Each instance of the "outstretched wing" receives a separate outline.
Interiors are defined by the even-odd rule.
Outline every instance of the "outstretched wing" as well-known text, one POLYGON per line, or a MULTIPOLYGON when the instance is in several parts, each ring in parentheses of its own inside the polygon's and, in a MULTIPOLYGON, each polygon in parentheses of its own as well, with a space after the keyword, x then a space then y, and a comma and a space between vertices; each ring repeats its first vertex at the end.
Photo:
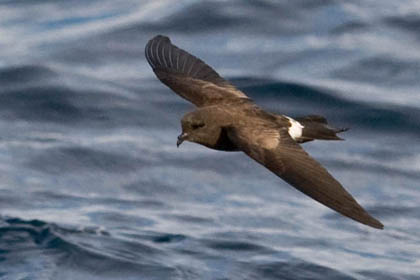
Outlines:
POLYGON ((249 156, 264 166, 297 189, 307 195, 328 207, 352 219, 369 226, 380 229, 383 229, 383 224, 368 214, 347 191, 343 188, 341 184, 331 176, 329 172, 303 150, 289 135, 286 129, 279 130, 245 127, 238 128, 232 127, 227 129, 228 137, 242 150, 249 156))
POLYGON ((159 79, 166 85, 182 97, 199 107, 220 103, 228 99, 247 98, 247 96, 224 79, 208 65, 201 60, 185 51, 173 45, 168 37, 159 35, 149 41, 145 48, 145 55, 148 62, 159 79))

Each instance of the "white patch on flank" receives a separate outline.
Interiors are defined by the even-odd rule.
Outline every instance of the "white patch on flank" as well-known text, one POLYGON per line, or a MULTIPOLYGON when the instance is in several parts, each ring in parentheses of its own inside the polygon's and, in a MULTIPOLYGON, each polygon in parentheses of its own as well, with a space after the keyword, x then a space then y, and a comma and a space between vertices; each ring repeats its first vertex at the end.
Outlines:
POLYGON ((287 116, 283 116, 285 117, 290 121, 291 125, 288 130, 289 135, 295 140, 299 139, 302 135, 302 133, 304 126, 303 126, 297 121, 287 116))

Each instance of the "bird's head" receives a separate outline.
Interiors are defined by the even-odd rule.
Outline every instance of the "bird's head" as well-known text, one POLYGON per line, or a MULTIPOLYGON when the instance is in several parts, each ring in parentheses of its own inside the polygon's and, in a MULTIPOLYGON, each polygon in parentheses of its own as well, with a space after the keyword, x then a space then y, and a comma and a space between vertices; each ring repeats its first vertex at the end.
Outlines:
POLYGON ((215 145, 219 136, 221 130, 212 119, 210 115, 205 112, 201 111, 196 111, 185 114, 181 121, 182 129, 182 133, 178 137, 177 144, 178 148, 184 141, 194 142, 212 148, 212 145, 215 145))

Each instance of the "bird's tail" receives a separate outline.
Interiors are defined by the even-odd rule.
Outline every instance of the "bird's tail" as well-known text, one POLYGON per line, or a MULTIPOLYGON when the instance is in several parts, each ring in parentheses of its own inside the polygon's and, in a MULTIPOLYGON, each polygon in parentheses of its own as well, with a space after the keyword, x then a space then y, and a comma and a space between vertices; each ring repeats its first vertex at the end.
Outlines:
POLYGON ((296 142, 302 143, 314 140, 316 139, 321 140, 345 140, 337 136, 337 134, 348 130, 348 128, 336 128, 329 126, 327 121, 324 117, 315 115, 311 115, 307 116, 295 118, 296 122, 297 121, 303 126, 302 133, 301 137, 296 142))

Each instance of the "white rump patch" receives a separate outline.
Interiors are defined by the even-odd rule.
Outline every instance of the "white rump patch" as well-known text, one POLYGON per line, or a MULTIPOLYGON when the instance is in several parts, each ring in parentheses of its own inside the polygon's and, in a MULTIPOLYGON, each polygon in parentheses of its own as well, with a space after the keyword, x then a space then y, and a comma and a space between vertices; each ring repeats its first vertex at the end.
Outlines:
POLYGON ((297 121, 287 116, 283 116, 285 117, 290 121, 291 125, 288 130, 289 135, 295 140, 299 139, 302 135, 303 130, 304 126, 302 125, 297 121))

